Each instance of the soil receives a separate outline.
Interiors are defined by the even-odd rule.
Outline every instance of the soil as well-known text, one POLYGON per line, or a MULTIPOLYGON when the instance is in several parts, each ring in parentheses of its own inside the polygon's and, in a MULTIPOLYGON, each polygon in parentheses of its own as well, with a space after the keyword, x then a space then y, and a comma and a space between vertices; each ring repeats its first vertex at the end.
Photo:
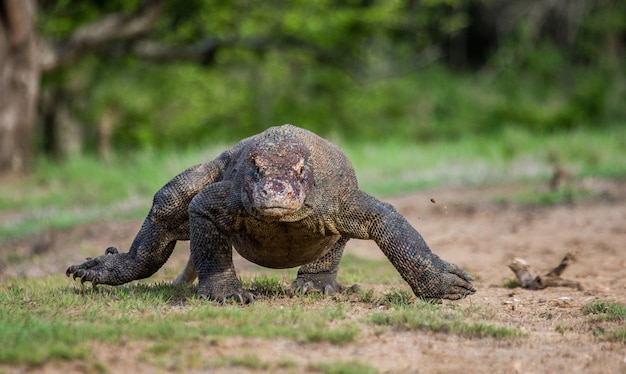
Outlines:
MULTIPOLYGON (((516 339, 468 339, 449 334, 424 331, 362 331, 358 338, 343 347, 322 343, 299 344, 287 339, 266 340, 258 338, 230 337, 200 351, 206 360, 250 354, 286 372, 301 372, 311 363, 330 361, 359 361, 384 372, 417 372, 572 373, 626 373, 626 344, 622 341, 606 341, 598 332, 624 328, 624 322, 592 322, 589 316, 582 313, 582 307, 595 301, 617 302, 626 305, 626 181, 584 180, 578 186, 592 192, 593 199, 542 207, 502 202, 522 191, 539 190, 547 186, 512 185, 478 188, 455 187, 441 188, 384 199, 394 205, 422 234, 435 252, 448 261, 456 263, 476 276, 477 294, 457 302, 460 306, 476 306, 491 312, 490 319, 496 325, 520 328, 526 336, 516 339), (516 279, 507 265, 515 258, 523 258, 541 275, 557 265, 566 253, 576 253, 576 259, 561 276, 581 283, 583 288, 552 287, 535 291, 503 287, 503 281, 516 279), (281 369, 277 362, 286 359, 296 362, 297 368, 281 369)), ((8 243, 0 243, 1 279, 9 277, 36 277, 63 272, 67 265, 98 254, 111 242, 125 249, 130 243, 142 222, 99 222, 8 243), (26 261, 6 261, 8 252, 26 261)), ((103 346, 95 348, 94 353, 110 372, 152 372, 158 369, 139 359, 141 348, 103 346)), ((350 241, 347 253, 374 259, 385 259, 373 242, 350 241)), ((83 372, 85 363, 78 362, 55 362, 33 370, 37 372, 83 372)), ((189 251, 178 248, 166 266, 170 276, 183 268, 189 251)), ((235 265, 244 273, 254 271, 238 256, 235 265)), ((247 368, 216 368, 213 372, 243 372, 247 368)), ((356 308, 350 312, 356 317, 372 311, 356 308)), ((155 279, 165 279, 161 270, 155 279)), ((0 369, 20 371, 25 368, 5 368, 0 369)))

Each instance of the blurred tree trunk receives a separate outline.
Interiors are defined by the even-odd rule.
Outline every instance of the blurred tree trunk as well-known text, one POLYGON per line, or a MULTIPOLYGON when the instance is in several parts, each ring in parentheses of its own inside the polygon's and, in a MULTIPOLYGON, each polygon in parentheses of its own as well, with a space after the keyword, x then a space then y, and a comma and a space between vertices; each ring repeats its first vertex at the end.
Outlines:
POLYGON ((0 0, 0 174, 11 172, 21 173, 29 169, 32 158, 32 143, 34 122, 40 72, 37 59, 38 58, 34 25, 35 5, 34 0, 0 0))
MULTIPOLYGON (((68 65, 85 55, 96 51, 112 40, 120 40, 132 38, 147 32, 152 26, 161 12, 164 2, 160 0, 144 0, 135 12, 129 14, 121 13, 106 14, 92 23, 80 27, 65 41, 55 44, 50 43, 38 38, 34 23, 36 10, 36 0, 0 0, 0 175, 10 173, 24 173, 30 169, 33 156, 33 138, 39 89, 39 80, 42 72, 51 71, 68 65)), ((55 139, 44 140, 53 150, 55 139)))

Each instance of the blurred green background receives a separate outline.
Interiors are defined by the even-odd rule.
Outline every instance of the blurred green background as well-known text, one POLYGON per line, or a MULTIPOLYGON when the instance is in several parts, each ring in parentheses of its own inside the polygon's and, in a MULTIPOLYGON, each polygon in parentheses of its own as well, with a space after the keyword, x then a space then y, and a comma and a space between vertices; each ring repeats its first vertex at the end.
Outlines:
MULTIPOLYGON (((624 125, 626 114, 626 88, 624 54, 626 35, 626 3, 620 0, 502 1, 474 0, 377 1, 367 0, 320 1, 245 1, 168 0, 154 25, 142 35, 114 40, 70 64, 43 74, 41 107, 48 111, 38 119, 38 149, 48 157, 97 152, 98 145, 118 151, 170 148, 235 141, 277 124, 292 123, 338 141, 377 141, 381 138, 414 143, 457 140, 467 136, 493 136, 512 128, 538 134, 585 129, 608 129, 624 125), (150 55, 144 50, 151 42, 172 54, 150 55), (103 127, 112 134, 102 144, 103 127)), ((116 12, 132 14, 144 4, 137 0, 86 1, 40 0, 36 30, 49 41, 63 42, 82 26, 116 12)))
MULTIPOLYGON (((290 123, 313 131, 339 144, 352 160, 363 189, 378 196, 443 185, 479 185, 530 180, 546 183, 563 169, 575 179, 594 177, 623 179, 626 175, 626 3, 622 0, 501 0, 306 1, 184 0, 118 0, 96 1, 38 0, 34 27, 41 49, 56 52, 43 59, 33 134, 33 167, 26 177, 0 180, 0 239, 102 219, 141 218, 148 209, 151 195, 176 174, 193 164, 208 161, 237 141, 275 125, 290 123)), ((559 201, 586 193, 554 191, 562 195, 542 197, 537 201, 559 201)))

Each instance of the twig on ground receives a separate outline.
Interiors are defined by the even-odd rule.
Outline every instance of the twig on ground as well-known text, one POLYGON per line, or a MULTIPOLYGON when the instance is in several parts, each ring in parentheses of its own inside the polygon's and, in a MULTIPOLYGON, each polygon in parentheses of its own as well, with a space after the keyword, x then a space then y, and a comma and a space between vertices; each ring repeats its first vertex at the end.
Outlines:
POLYGON ((507 266, 515 273, 521 287, 532 290, 540 290, 549 287, 568 287, 575 288, 579 290, 583 289, 581 284, 576 281, 561 278, 560 276, 571 262, 575 259, 574 255, 568 252, 559 264, 544 275, 540 275, 534 276, 530 270, 530 266, 526 260, 519 258, 514 259, 512 263, 507 266))

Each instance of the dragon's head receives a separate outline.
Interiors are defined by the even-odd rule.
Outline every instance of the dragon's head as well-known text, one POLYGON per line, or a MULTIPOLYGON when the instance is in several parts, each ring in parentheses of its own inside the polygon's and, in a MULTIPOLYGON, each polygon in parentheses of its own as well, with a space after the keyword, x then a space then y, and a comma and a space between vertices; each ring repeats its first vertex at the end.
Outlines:
POLYGON ((260 140, 256 147, 248 154, 245 166, 243 188, 243 199, 246 210, 255 217, 266 220, 282 220, 294 215, 301 209, 305 202, 307 195, 312 189, 314 183, 312 169, 309 161, 310 153, 308 149, 302 142, 292 138, 275 134, 260 140))

